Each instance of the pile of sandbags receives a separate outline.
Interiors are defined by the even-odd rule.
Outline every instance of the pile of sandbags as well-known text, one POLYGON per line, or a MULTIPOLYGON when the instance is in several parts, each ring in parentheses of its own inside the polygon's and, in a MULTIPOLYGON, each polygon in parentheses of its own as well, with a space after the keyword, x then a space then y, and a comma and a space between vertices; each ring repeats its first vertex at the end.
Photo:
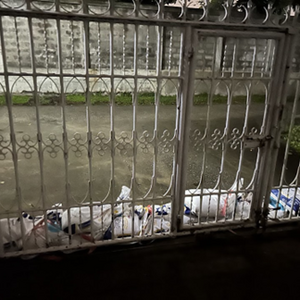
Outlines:
MULTIPOLYGON (((86 203, 79 207, 74 207, 64 210, 61 204, 56 204, 46 212, 46 218, 42 216, 32 217, 25 213, 19 218, 0 219, 2 241, 5 247, 19 249, 29 249, 44 248, 51 246, 69 245, 70 241, 73 246, 79 245, 85 240, 91 242, 115 238, 136 237, 144 237, 159 234, 166 234, 170 232, 172 207, 171 203, 160 205, 138 205, 132 206, 129 187, 123 186, 121 192, 114 205, 98 203, 86 203), (21 225, 23 229, 23 239, 21 232, 21 225)), ((245 195, 237 192, 237 183, 229 191, 223 190, 219 191, 209 189, 193 190, 187 190, 185 196, 183 218, 183 224, 192 226, 201 222, 214 220, 239 219, 248 219, 252 200, 252 193, 245 195)), ((239 190, 243 183, 239 183, 239 190)))

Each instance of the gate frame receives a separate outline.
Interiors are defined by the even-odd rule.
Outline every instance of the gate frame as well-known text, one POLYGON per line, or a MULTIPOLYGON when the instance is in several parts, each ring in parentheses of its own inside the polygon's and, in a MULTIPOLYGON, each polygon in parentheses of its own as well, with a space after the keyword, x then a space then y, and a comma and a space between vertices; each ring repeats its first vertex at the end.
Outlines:
POLYGON ((266 32, 265 28, 251 26, 247 29, 243 26, 239 25, 233 28, 227 24, 210 24, 210 29, 198 28, 201 26, 188 26, 185 32, 187 38, 185 42, 184 55, 186 70, 183 70, 182 77, 188 79, 183 81, 183 87, 181 97, 181 110, 178 143, 178 156, 176 176, 176 187, 174 203, 177 205, 173 208, 172 229, 175 231, 200 231, 209 231, 215 227, 217 228, 254 226, 258 229, 261 225, 265 229, 268 213, 269 197, 272 185, 272 181, 274 173, 274 167, 278 153, 278 142, 274 145, 274 139, 279 140, 281 132, 278 127, 278 124, 281 120, 284 103, 280 100, 282 96, 286 100, 286 92, 288 85, 289 73, 294 51, 297 31, 290 27, 269 27, 269 31, 266 32), (183 228, 183 215, 185 195, 185 187, 187 176, 187 157, 189 145, 188 144, 190 125, 190 111, 191 113, 194 94, 195 61, 194 50, 194 44, 199 33, 203 36, 226 37, 235 37, 258 38, 274 39, 278 42, 274 59, 275 60, 270 91, 269 102, 265 117, 266 123, 266 135, 271 137, 261 149, 258 173, 254 182, 254 190, 250 213, 249 220, 234 221, 219 223, 204 224, 198 225, 188 228, 183 228), (279 72, 284 69, 286 72, 279 72))

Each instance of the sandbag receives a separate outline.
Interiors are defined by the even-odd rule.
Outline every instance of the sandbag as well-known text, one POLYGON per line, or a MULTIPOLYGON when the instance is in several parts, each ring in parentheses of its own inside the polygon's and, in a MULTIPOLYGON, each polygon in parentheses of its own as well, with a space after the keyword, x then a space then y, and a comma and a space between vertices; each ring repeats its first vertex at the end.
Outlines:
POLYGON ((23 248, 22 247, 22 242, 21 221, 23 224, 24 232, 24 236, 25 238, 32 229, 34 225, 34 218, 27 214, 28 213, 23 213, 21 218, 17 218, 1 219, 0 221, 0 225, 2 233, 2 241, 3 245, 9 244, 10 242, 14 242, 19 249, 23 248))

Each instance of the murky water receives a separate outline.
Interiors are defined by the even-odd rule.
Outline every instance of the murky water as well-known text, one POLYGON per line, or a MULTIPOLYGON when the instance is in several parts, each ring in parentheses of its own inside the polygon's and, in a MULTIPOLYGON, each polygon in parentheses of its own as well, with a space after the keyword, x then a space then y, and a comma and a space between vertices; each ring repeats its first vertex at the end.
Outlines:
MULTIPOLYGON (((87 112, 84 106, 67 106, 65 113, 66 127, 69 141, 68 146, 68 159, 64 160, 64 146, 62 136, 62 112, 60 107, 40 107, 39 118, 43 141, 43 156, 38 155, 36 111, 34 107, 13 107, 14 127, 18 144, 18 178, 24 209, 42 207, 43 200, 47 206, 60 202, 67 204, 66 186, 68 187, 69 203, 79 203, 90 200, 99 201, 116 199, 123 185, 130 186, 135 175, 136 196, 143 197, 149 192, 151 196, 161 196, 165 194, 172 183, 173 161, 175 154, 173 150, 177 111, 175 106, 161 106, 158 115, 157 124, 155 124, 155 108, 151 106, 138 106, 136 113, 136 129, 138 137, 135 160, 132 147, 133 109, 129 106, 116 106, 113 112, 114 117, 110 118, 110 106, 92 106, 90 113, 90 124, 87 123, 87 112), (155 126, 158 130, 158 150, 156 160, 154 154, 155 144, 153 138, 155 126), (89 150, 87 139, 87 126, 91 127, 93 142, 89 150), (113 123, 117 140, 115 144, 110 143, 110 130, 113 123), (87 156, 91 149, 91 165, 87 156), (42 187, 46 197, 42 198, 42 187), (41 169, 43 177, 42 186, 41 169)), ((219 182, 222 188, 228 189, 233 184, 237 174, 245 179, 245 186, 251 182, 255 169, 258 151, 249 149, 241 151, 238 139, 245 124, 245 106, 235 104, 230 111, 230 123, 227 124, 230 142, 225 150, 220 143, 226 123, 226 105, 219 104, 210 111, 210 120, 207 124, 207 109, 203 106, 194 106, 191 117, 191 132, 188 151, 188 168, 186 188, 195 188, 198 184, 202 173, 202 187, 212 188, 219 182), (200 141, 208 125, 212 142, 206 146, 204 155, 204 144, 200 141)), ((2 149, 6 159, 0 161, 0 195, 1 211, 17 209, 16 190, 16 182, 12 157, 9 149, 2 149)), ((264 106, 256 103, 249 112, 248 121, 248 130, 254 127, 259 129, 262 123, 264 106)), ((5 141, 9 139, 8 114, 3 106, 0 110, 0 133, 5 141)), ((286 177, 290 180, 295 174, 297 155, 290 155, 286 177)), ((283 158, 280 151, 275 178, 279 176, 283 158)), ((1 147, 6 145, 3 141, 1 147)))

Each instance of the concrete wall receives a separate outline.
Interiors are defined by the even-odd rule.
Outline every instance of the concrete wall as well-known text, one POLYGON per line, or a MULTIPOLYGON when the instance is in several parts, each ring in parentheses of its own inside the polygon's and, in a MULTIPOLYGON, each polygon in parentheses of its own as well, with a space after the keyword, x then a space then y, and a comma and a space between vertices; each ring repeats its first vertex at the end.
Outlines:
MULTIPOLYGON (((199 36, 196 53, 196 69, 198 76, 205 75, 211 76, 214 65, 215 75, 230 77, 232 68, 244 77, 251 75, 255 39, 240 39, 236 49, 234 38, 216 38, 199 36), (216 59, 214 63, 214 48, 216 48, 216 59)), ((32 72, 29 30, 27 18, 19 18, 3 17, 4 36, 6 52, 6 63, 10 72, 32 72)), ((34 54, 37 70, 41 72, 59 73, 58 55, 57 24, 55 20, 32 19, 34 41, 34 54)), ((83 23, 79 21, 61 21, 60 31, 61 33, 63 72, 73 74, 84 74, 85 70, 84 38, 83 23)), ((106 23, 97 24, 91 21, 89 29, 90 49, 89 55, 90 59, 89 69, 91 74, 101 75, 110 73, 110 25, 106 23)), ((113 28, 114 58, 114 74, 133 74, 134 62, 134 25, 115 24, 113 28)), ((157 26, 139 26, 138 37, 138 50, 137 57, 138 71, 139 75, 156 74, 157 48, 157 26)), ((172 28, 164 27, 162 37, 162 68, 165 73, 169 71, 176 75, 179 68, 180 52, 181 28, 172 28)), ((254 70, 256 75, 267 75, 270 71, 272 63, 272 56, 274 45, 273 41, 259 39, 257 43, 257 51, 254 70)), ((10 85, 15 93, 29 92, 32 84, 32 78, 28 78, 28 82, 10 76, 10 85)), ((64 78, 65 92, 83 92, 85 88, 85 78, 71 81, 72 78, 64 78)), ((42 77, 37 80, 42 92, 57 92, 56 85, 60 89, 58 76, 46 81, 42 77)), ((91 78, 90 82, 91 90, 95 92, 100 91, 106 91, 110 89, 110 79, 100 80, 91 78)), ((116 92, 133 90, 129 84, 115 80, 116 92)), ((175 93, 177 89, 165 87, 163 94, 175 93)), ((148 82, 141 87, 146 91, 153 89, 148 82)), ((0 54, 0 71, 3 71, 3 60, 0 54)), ((224 89, 220 88, 215 92, 224 94, 224 89)), ((155 90, 156 82, 152 82, 155 90)), ((0 77, 2 84, 5 79, 0 77)))

